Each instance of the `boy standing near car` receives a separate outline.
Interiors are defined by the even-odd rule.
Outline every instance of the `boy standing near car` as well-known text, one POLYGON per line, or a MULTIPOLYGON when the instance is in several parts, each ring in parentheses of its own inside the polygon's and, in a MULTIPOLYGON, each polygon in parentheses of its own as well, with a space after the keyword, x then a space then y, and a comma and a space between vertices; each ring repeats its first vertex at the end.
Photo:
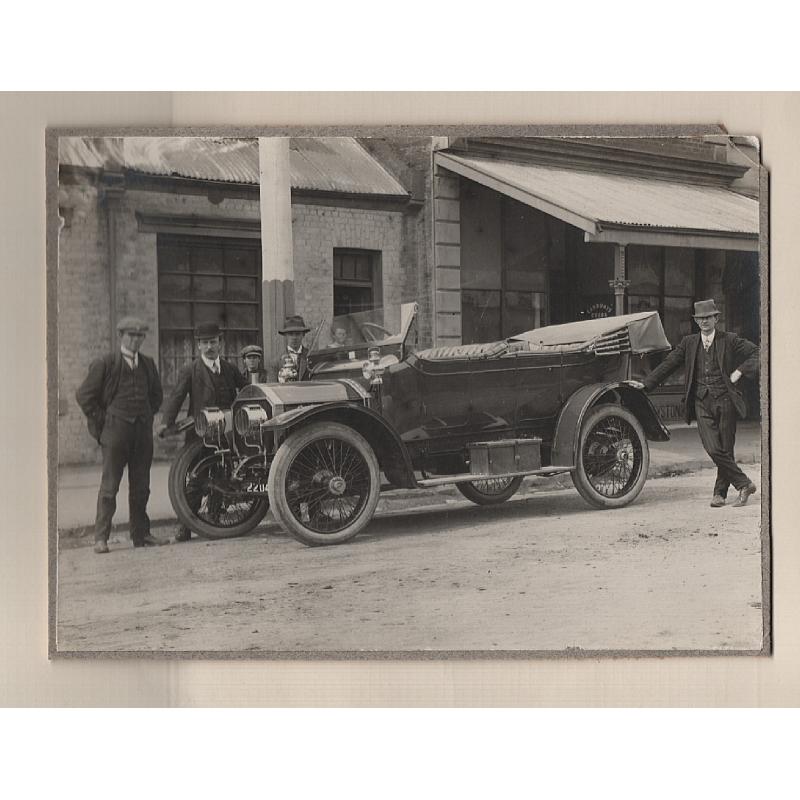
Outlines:
POLYGON ((701 333, 686 336, 661 364, 640 381, 629 381, 635 388, 651 390, 659 385, 677 369, 684 368, 684 398, 687 423, 696 418, 700 437, 704 448, 717 467, 717 474, 710 506, 716 508, 725 506, 729 485, 733 485, 739 494, 732 505, 737 508, 746 504, 750 495, 756 492, 756 486, 738 466, 734 456, 737 417, 745 418, 746 408, 742 394, 736 385, 742 377, 753 379, 757 378, 759 350, 755 344, 733 333, 716 329, 719 314, 714 299, 695 302, 694 319, 701 333))
POLYGON ((266 372, 262 367, 263 349, 257 345, 247 345, 241 349, 241 356, 244 362, 245 368, 242 374, 248 383, 262 383, 267 381, 267 376, 266 372))
POLYGON ((76 400, 87 418, 89 431, 102 447, 103 469, 96 510, 94 552, 100 554, 109 553, 108 543, 119 486, 124 470, 128 469, 129 493, 130 535, 134 548, 167 543, 151 536, 149 519, 146 508, 150 492, 150 474, 153 452, 153 418, 163 402, 162 386, 154 360, 139 352, 148 328, 138 317, 126 316, 117 325, 120 346, 118 350, 92 362, 87 376, 76 393, 76 400))
MULTIPOLYGON (((189 395, 189 414, 196 419, 203 408, 212 406, 222 409, 230 409, 238 391, 247 384, 246 378, 233 364, 221 357, 222 335, 216 323, 206 323, 197 326, 194 335, 200 356, 181 370, 175 388, 165 403, 159 436, 163 436, 174 425, 178 413, 185 399, 189 395)), ((189 529, 181 525, 175 538, 176 543, 187 541, 192 537, 189 529)), ((186 434, 187 443, 198 436, 191 427, 186 434)))

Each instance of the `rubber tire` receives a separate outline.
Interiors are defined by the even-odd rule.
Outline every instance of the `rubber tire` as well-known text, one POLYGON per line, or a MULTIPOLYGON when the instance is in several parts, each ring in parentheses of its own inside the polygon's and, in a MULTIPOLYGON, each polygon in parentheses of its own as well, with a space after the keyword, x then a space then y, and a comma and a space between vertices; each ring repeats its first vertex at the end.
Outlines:
POLYGON ((633 502, 641 491, 646 481, 649 467, 649 446, 642 425, 632 412, 616 404, 602 404, 591 409, 582 423, 578 446, 576 469, 570 473, 573 483, 580 494, 591 506, 601 509, 621 508, 633 502), (631 425, 640 441, 642 453, 642 461, 639 474, 631 489, 620 497, 609 498, 596 491, 586 475, 583 460, 583 449, 586 438, 591 430, 601 421, 612 416, 620 417, 631 425))
POLYGON ((353 429, 343 424, 330 422, 317 422, 301 428, 290 434, 279 447, 271 466, 268 482, 269 502, 276 520, 295 538, 308 546, 320 546, 340 544, 353 538, 364 529, 373 517, 380 496, 380 470, 376 456, 366 439, 353 429), (360 515, 349 525, 339 532, 327 534, 307 529, 292 513, 287 502, 285 492, 286 477, 294 460, 305 447, 316 440, 331 437, 341 439, 358 450, 367 463, 370 476, 370 488, 366 504, 360 515))
POLYGON ((183 447, 170 467, 168 482, 169 497, 173 508, 180 522, 200 537, 208 539, 223 539, 239 537, 251 532, 263 519, 269 509, 267 497, 259 501, 253 508, 253 514, 237 525, 223 528, 212 525, 196 516, 187 502, 184 491, 186 475, 196 462, 206 455, 210 455, 210 450, 204 446, 202 440, 195 439, 183 447))
POLYGON ((486 494, 477 489, 473 482, 456 483, 456 487, 465 498, 478 505, 492 505, 499 504, 506 501, 516 493, 521 485, 523 480, 522 476, 514 477, 508 487, 501 492, 494 494, 486 494))

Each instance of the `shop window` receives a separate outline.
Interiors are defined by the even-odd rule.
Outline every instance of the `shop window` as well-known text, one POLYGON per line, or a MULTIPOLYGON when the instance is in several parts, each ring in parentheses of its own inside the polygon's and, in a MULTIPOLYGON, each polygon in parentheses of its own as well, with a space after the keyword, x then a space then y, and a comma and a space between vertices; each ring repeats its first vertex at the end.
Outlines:
MULTIPOLYGON (((481 187, 471 185, 462 197, 461 239, 462 341, 468 343, 497 340, 548 324, 549 267, 552 260, 553 238, 546 215, 518 202, 481 187)), ((563 242, 560 238, 557 244, 563 249, 563 242)))
MULTIPOLYGON (((695 296, 695 250, 688 248, 629 246, 627 250, 627 276, 630 281, 628 292, 628 312, 633 313, 655 309, 659 314, 668 340, 673 347, 692 331, 691 321, 695 296)), ((683 384, 684 377, 681 369, 668 378, 668 385, 683 384)), ((663 358, 664 354, 650 357, 648 363, 642 367, 645 372, 663 358)))
POLYGON ((159 316, 159 354, 162 382, 168 389, 175 385, 179 371, 196 356, 193 328, 200 323, 217 323, 223 333, 223 355, 235 362, 242 346, 261 342, 261 249, 259 241, 200 236, 193 237, 159 234, 157 239, 159 316))
POLYGON ((333 286, 334 316, 371 310, 382 305, 381 271, 381 251, 336 248, 333 255, 333 286))

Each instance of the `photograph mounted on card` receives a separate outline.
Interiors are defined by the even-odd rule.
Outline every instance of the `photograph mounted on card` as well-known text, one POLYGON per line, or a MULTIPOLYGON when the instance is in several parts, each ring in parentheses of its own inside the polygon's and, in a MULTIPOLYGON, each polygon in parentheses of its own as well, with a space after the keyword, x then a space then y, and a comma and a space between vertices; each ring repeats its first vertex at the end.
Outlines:
POLYGON ((48 273, 50 342, 49 460, 57 490, 51 494, 50 656, 135 656, 231 658, 519 657, 694 654, 757 655, 771 650, 770 617, 766 177, 758 140, 708 125, 655 128, 420 128, 319 131, 259 130, 48 131, 48 273))

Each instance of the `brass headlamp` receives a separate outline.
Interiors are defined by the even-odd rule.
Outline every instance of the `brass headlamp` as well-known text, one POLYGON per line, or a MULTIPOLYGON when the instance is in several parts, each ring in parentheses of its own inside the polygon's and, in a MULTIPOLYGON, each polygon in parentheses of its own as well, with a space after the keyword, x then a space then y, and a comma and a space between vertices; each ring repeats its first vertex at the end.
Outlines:
POLYGON ((224 411, 215 407, 210 407, 202 410, 196 419, 195 428, 197 433, 201 438, 215 440, 220 443, 226 431, 226 416, 224 411))
POLYGON ((369 380, 371 386, 380 386, 383 382, 382 377, 385 371, 385 366, 380 364, 381 356, 381 351, 377 348, 373 348, 368 351, 368 361, 365 361, 362 366, 362 373, 365 379, 369 380))
POLYGON ((283 356, 282 364, 278 372, 278 382, 281 383, 296 381, 298 377, 298 373, 297 368, 291 356, 287 354, 283 356))
POLYGON ((261 427, 269 418, 266 410, 260 405, 253 404, 239 407, 236 412, 234 420, 235 429, 238 434, 246 439, 260 433, 261 427))

